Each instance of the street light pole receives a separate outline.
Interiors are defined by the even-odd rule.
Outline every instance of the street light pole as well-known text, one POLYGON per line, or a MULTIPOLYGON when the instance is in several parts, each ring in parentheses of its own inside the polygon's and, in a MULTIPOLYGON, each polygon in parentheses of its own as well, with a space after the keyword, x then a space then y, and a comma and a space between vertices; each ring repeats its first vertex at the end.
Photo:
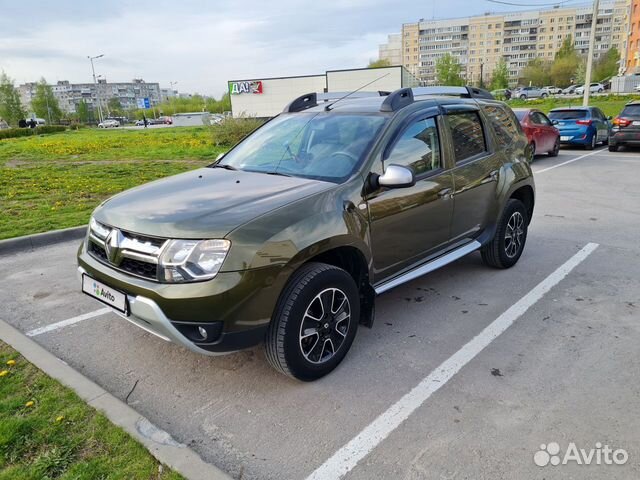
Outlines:
POLYGON ((94 86, 96 90, 96 98, 98 105, 99 122, 103 122, 103 116, 101 102, 98 87, 95 71, 93 60, 100 58, 104 56, 104 54, 101 54, 97 56, 87 56, 88 59, 90 59, 92 71, 94 86))
POLYGON ((594 0, 589 46, 586 70, 585 75, 585 80, 583 98, 583 106, 588 106, 589 102, 591 78, 594 52, 597 22, 599 7, 599 0, 594 0))
MULTIPOLYGON (((171 96, 173 97, 173 92, 174 94, 173 87, 174 85, 178 83, 177 81, 170 81, 171 96)), ((175 102, 171 102, 174 103, 174 108, 173 115, 175 115, 177 108, 175 105, 175 102)))

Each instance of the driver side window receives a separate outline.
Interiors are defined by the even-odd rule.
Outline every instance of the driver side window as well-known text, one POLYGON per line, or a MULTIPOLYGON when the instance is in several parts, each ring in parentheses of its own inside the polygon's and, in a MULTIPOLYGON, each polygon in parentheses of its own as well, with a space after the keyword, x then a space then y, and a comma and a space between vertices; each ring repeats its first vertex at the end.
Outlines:
POLYGON ((394 164, 412 168, 416 176, 441 168, 441 164, 439 140, 436 122, 435 118, 428 118, 416 122, 410 125, 402 134, 400 138, 393 147, 391 152, 385 163, 387 165, 394 164))

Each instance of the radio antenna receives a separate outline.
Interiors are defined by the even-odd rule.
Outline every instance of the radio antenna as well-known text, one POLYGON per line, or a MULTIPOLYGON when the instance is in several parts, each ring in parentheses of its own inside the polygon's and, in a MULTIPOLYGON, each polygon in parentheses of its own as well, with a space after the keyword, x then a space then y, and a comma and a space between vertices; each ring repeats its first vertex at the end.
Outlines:
POLYGON ((338 99, 334 102, 326 106, 324 110, 326 111, 330 111, 332 106, 339 102, 368 86, 389 75, 391 74, 387 72, 387 74, 375 79, 368 83, 351 92, 338 99))

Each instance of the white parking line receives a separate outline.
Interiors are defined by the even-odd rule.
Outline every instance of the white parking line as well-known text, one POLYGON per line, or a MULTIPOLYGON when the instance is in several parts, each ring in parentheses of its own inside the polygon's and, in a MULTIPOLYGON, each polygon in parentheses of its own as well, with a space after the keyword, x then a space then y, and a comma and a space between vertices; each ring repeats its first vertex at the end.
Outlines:
POLYGON ((495 339, 507 329, 532 306, 582 262, 599 246, 595 243, 589 243, 536 286, 454 354, 446 360, 409 392, 367 426, 356 436, 310 475, 306 480, 332 480, 341 478, 350 471, 433 394, 444 385, 459 371, 495 339))
POLYGON ((603 149, 599 149, 587 154, 582 155, 578 157, 568 160, 559 164, 538 170, 534 170, 534 175, 540 174, 553 169, 569 164, 587 157, 594 155, 603 151, 603 149))
POLYGON ((101 309, 90 312, 42 327, 31 330, 25 333, 29 337, 33 337, 45 333, 57 330, 82 321, 98 316, 108 313, 112 312, 111 308, 106 307, 101 309))

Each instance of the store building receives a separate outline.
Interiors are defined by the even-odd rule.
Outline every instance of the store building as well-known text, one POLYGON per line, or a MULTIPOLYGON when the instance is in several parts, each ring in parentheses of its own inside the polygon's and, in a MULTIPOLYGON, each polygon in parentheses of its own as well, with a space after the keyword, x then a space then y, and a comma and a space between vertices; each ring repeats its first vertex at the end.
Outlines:
POLYGON ((363 91, 391 91, 405 87, 412 87, 420 85, 417 78, 401 66, 370 69, 331 70, 319 75, 270 78, 259 78, 229 81, 228 85, 231 101, 233 117, 241 116, 272 117, 280 113, 287 104, 297 97, 312 92, 320 93, 325 92, 349 92, 362 88, 363 91))

